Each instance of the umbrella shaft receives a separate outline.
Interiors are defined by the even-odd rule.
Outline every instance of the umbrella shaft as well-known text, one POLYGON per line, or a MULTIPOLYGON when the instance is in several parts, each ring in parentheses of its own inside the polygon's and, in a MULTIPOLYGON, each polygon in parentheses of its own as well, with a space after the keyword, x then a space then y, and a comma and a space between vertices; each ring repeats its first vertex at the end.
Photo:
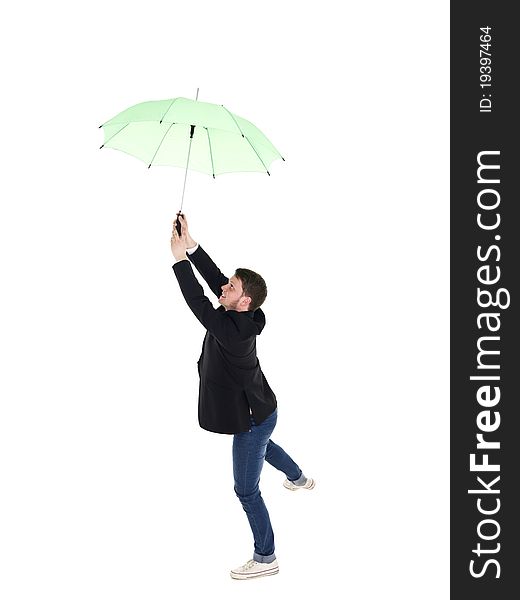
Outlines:
POLYGON ((180 211, 182 212, 183 203, 186 185, 186 184, 189 162, 191 150, 191 146, 193 137, 194 126, 192 124, 191 128, 192 127, 190 138, 188 153, 186 166, 185 173, 184 183, 183 188, 180 211))
MULTIPOLYGON (((178 212, 182 212, 182 209, 185 191, 187 176, 189 161, 190 157, 191 147, 193 137, 195 128, 195 125, 191 124, 190 134, 190 138, 188 154, 185 172, 185 175, 182 194, 180 211, 178 212)), ((199 88, 197 88, 196 96, 195 100, 198 100, 199 88)))

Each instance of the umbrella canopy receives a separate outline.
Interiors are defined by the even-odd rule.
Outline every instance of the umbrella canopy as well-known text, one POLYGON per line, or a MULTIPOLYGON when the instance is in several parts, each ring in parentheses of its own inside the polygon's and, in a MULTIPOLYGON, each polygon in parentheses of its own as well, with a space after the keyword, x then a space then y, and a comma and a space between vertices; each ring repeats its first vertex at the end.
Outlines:
POLYGON ((284 159, 264 134, 252 123, 228 110, 224 106, 179 97, 173 99, 143 102, 127 109, 100 126, 104 131, 104 144, 100 147, 108 147, 123 151, 140 159, 150 166, 168 165, 192 169, 213 175, 241 171, 256 171, 269 173, 269 166, 276 159, 284 159))

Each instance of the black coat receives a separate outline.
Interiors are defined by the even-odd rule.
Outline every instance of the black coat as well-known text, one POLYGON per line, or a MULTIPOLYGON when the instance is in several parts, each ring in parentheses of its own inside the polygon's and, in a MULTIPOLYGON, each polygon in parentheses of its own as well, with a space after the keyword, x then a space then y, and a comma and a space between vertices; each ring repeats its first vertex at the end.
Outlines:
MULTIPOLYGON (((250 430, 250 413, 259 425, 273 412, 277 405, 275 396, 262 372, 256 353, 256 336, 260 334, 265 325, 265 317, 262 310, 239 312, 221 307, 215 309, 203 291, 193 272, 190 261, 185 260, 174 263, 173 268, 183 295, 191 310, 207 330, 198 366, 200 380, 198 416, 200 426, 208 431, 231 434, 250 430)), ((221 287, 229 281, 200 246, 189 257, 212 291, 219 297, 221 293, 221 287)))

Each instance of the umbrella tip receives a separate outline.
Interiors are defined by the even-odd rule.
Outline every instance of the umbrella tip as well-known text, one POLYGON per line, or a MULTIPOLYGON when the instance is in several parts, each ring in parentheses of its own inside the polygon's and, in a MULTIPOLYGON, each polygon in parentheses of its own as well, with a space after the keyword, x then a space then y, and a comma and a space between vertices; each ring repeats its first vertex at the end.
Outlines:
POLYGON ((148 170, 151 166, 151 162, 148 166, 148 170))
POLYGON ((104 144, 102 144, 99 149, 102 149, 104 146, 104 144))
POLYGON ((215 175, 213 172, 213 179, 215 179, 215 175))
POLYGON ((268 172, 267 170, 267 174, 270 176, 269 170, 268 172))
POLYGON ((283 157, 281 157, 282 161, 286 162, 285 161, 285 158, 283 157))
POLYGON ((102 125, 101 125, 97 128, 101 128, 104 126, 102 125))

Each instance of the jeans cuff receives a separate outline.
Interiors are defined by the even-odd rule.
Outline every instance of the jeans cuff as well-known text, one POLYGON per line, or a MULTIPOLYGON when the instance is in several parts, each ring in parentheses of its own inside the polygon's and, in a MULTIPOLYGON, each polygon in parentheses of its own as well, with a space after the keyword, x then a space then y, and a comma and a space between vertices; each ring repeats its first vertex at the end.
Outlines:
POLYGON ((263 563, 269 563, 273 562, 276 558, 275 553, 271 553, 273 554, 267 556, 261 555, 255 552, 254 553, 253 558, 256 562, 263 563))
POLYGON ((295 485, 302 485, 306 483, 306 478, 303 474, 303 472, 301 472, 300 476, 295 480, 291 480, 291 482, 295 485))

